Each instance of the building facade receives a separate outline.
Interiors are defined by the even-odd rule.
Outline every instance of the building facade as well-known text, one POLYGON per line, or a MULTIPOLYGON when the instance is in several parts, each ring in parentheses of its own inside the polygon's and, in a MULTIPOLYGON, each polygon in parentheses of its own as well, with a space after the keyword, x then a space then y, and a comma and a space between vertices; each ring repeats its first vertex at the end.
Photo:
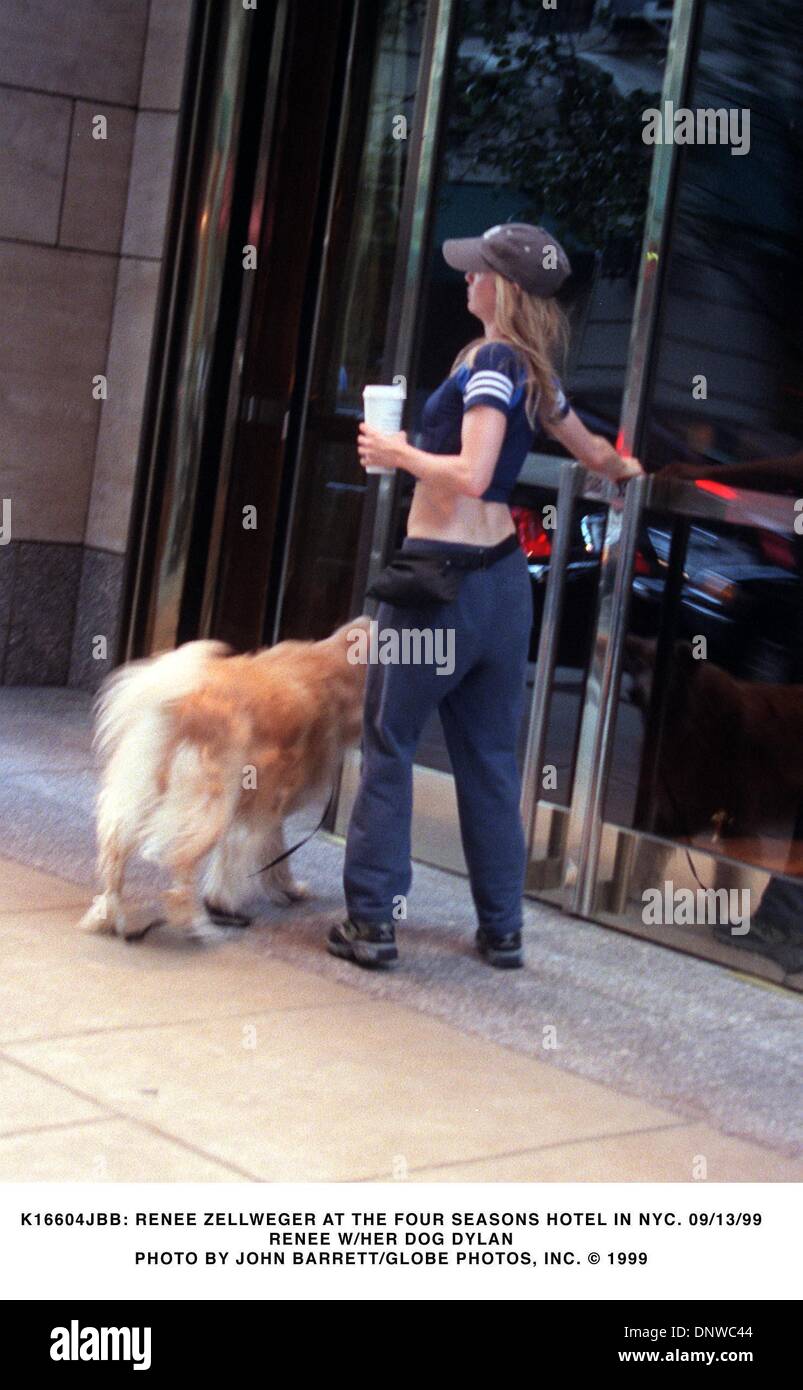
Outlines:
MULTIPOLYGON (((545 223, 567 248, 575 271, 564 293, 573 333, 562 381, 585 423, 641 457, 649 476, 620 494, 596 483, 546 439, 537 440, 512 501, 535 597, 530 709, 520 748, 531 859, 527 890, 582 915, 795 985, 803 978, 798 744, 801 588, 798 492, 803 493, 800 96, 803 91, 802 17, 794 0, 758 12, 747 0, 379 0, 81 3, 65 11, 46 3, 38 9, 62 45, 38 45, 35 69, 19 5, 7 5, 2 96, 12 136, 5 157, 26 198, 7 209, 0 243, 14 327, 6 346, 9 542, 0 547, 0 665, 5 683, 97 685, 113 663, 208 634, 244 650, 290 637, 321 637, 365 607, 365 585, 403 533, 411 480, 366 478, 354 450, 364 384, 404 379, 407 431, 415 439, 423 403, 477 325, 466 313, 463 282, 441 259, 440 243, 510 219, 545 223), (77 64, 68 56, 96 17, 94 49, 77 64), (105 115, 106 144, 91 133, 105 115), (743 931, 743 903, 757 927, 743 931)), ((452 782, 437 720, 425 732, 416 766, 415 854, 422 859, 464 871, 452 782)), ((346 763, 330 828, 343 832, 356 785, 358 756, 346 763)))

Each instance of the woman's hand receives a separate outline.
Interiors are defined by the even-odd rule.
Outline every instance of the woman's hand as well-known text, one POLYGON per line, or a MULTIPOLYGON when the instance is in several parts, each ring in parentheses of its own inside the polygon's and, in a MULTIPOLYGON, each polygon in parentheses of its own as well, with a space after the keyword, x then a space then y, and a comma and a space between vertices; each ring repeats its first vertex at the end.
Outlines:
POLYGON ((403 452, 407 445, 406 431, 400 431, 389 435, 382 433, 362 420, 359 425, 357 446, 360 463, 364 467, 380 467, 390 470, 403 466, 403 452))
POLYGON ((616 482, 625 481, 632 477, 643 475, 645 471, 637 458, 621 455, 613 449, 609 464, 607 475, 611 480, 616 482))
POLYGON ((644 469, 637 458, 621 454, 602 436, 597 436, 599 441, 598 466, 601 472, 610 480, 616 482, 625 481, 632 477, 644 474, 644 469))

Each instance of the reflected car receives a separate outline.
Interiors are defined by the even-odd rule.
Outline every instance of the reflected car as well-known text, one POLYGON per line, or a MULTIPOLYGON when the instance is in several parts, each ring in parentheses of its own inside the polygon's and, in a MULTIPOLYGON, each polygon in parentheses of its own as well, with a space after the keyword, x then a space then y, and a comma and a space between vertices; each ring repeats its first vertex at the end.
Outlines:
MULTIPOLYGON (((803 591, 801 587, 801 550, 792 538, 759 528, 729 528, 723 534, 703 523, 689 525, 676 639, 706 638, 706 657, 733 674, 748 679, 781 682, 803 681, 803 591)), ((588 661, 597 610, 599 568, 608 509, 586 502, 577 504, 567 566, 557 660, 560 665, 582 668, 588 661)), ((630 630, 641 637, 654 637, 658 631, 672 540, 672 528, 648 517, 642 526, 631 585, 630 630)), ((511 509, 522 549, 528 558, 535 612, 529 659, 536 660, 554 533, 544 522, 544 509, 555 502, 555 491, 528 486, 517 489, 511 509)))

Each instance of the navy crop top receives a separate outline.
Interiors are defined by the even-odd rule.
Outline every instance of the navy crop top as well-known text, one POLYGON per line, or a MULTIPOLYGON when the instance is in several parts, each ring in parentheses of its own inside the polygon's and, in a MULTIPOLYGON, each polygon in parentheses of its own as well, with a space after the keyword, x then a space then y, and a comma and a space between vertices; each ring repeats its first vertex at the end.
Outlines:
MULTIPOLYGON (((481 500, 507 502, 526 457, 533 444, 535 433, 528 422, 525 409, 526 369, 520 354, 507 343, 493 341, 478 348, 472 368, 464 363, 428 397, 422 412, 421 450, 437 454, 460 454, 462 421, 465 411, 476 405, 490 405, 503 412, 507 420, 506 431, 493 477, 481 500)), ((556 390, 556 419, 565 418, 570 408, 558 379, 554 378, 556 390)))

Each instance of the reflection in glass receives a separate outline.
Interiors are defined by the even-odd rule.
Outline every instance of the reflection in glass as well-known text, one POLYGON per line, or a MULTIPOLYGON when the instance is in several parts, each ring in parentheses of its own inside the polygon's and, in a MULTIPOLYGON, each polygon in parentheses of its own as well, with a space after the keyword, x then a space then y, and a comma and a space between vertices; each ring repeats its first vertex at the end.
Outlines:
POLYGON ((690 103, 693 108, 722 109, 750 115, 744 153, 734 155, 727 143, 696 143, 680 147, 679 186, 651 415, 642 456, 650 472, 671 466, 679 476, 700 477, 713 472, 722 481, 769 491, 803 491, 803 390, 799 368, 803 351, 803 137, 799 119, 803 84, 803 9, 798 0, 775 0, 767 6, 749 0, 705 0, 699 62, 690 103))
MULTIPOLYGON (((773 876, 755 909, 750 932, 741 937, 715 927, 726 944, 766 955, 790 972, 803 969, 803 886, 778 875, 803 877, 803 538, 795 533, 648 513, 644 520, 633 581, 625 667, 604 816, 608 821, 768 870, 773 876)), ((661 884, 672 849, 655 846, 649 857, 649 884, 661 884)))
POLYGON ((348 618, 366 481, 355 452, 357 422, 362 414, 362 389, 367 383, 380 381, 386 342, 387 317, 409 140, 393 136, 400 117, 411 126, 421 49, 424 0, 383 0, 382 4, 361 5, 341 170, 337 183, 318 334, 290 540, 280 637, 324 637, 348 618))
MULTIPOLYGON (((466 312, 464 280, 444 264, 440 248, 446 238, 474 235, 501 221, 529 221, 552 229, 570 256, 574 273, 561 295, 572 329, 570 353, 562 377, 573 407, 591 430, 615 440, 618 428, 652 153, 642 139, 641 112, 659 101, 672 5, 602 6, 591 0, 564 0, 554 9, 545 9, 540 0, 515 0, 502 6, 469 0, 461 7, 456 58, 449 78, 446 124, 435 193, 435 218, 411 400, 410 438, 416 443, 424 402, 448 372, 458 350, 478 333, 478 321, 466 312)), ((581 518, 602 511, 587 503, 578 510, 567 599, 570 611, 563 625, 547 743, 559 784, 542 788, 543 798, 568 801, 595 610, 599 546, 582 533, 581 518)), ((538 435, 512 498, 522 542, 529 555, 535 607, 530 658, 535 659, 549 565, 549 535, 539 521, 544 506, 555 502, 561 446, 544 435, 538 435)), ((436 715, 424 729, 417 761, 445 771, 450 767, 436 715)), ((401 488, 396 541, 402 538, 413 483, 401 488)), ((527 729, 522 729, 520 754, 523 761, 527 729)))
MULTIPOLYGON (((645 516, 632 583, 630 629, 604 818, 695 848, 715 851, 722 875, 731 859, 772 873, 744 937, 713 929, 727 944, 766 956, 788 973, 803 969, 803 858, 803 545, 793 499, 803 492, 803 392, 799 375, 803 335, 803 168, 799 114, 803 72, 803 13, 798 0, 756 6, 748 0, 706 0, 689 107, 738 113, 742 153, 733 153, 722 126, 716 140, 679 146, 678 183, 650 400, 640 455, 649 472, 695 479, 710 491, 746 488, 789 495, 789 511, 781 527, 735 526, 657 514, 645 516)), ((651 850, 650 884, 662 882, 672 848, 651 850)), ((689 872, 697 877, 695 856, 689 855, 689 872)))

